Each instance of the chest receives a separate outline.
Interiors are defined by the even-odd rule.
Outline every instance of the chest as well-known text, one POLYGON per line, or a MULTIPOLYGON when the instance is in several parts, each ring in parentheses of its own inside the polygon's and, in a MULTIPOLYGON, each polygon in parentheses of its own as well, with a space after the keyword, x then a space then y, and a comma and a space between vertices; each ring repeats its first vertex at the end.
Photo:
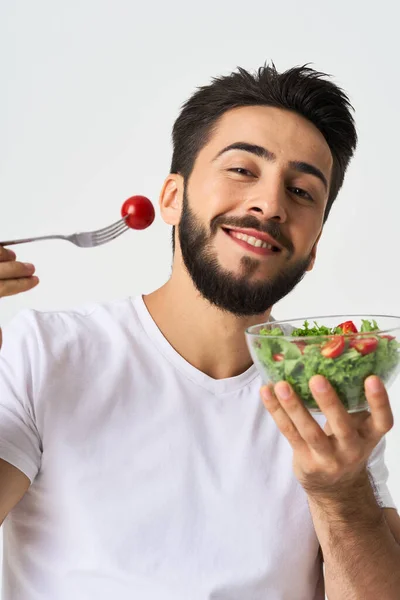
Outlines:
POLYGON ((260 404, 257 387, 219 398, 167 375, 149 377, 138 384, 134 374, 122 373, 112 381, 100 380, 87 387, 74 380, 60 389, 55 400, 48 398, 39 420, 42 428, 43 452, 41 471, 24 503, 40 498, 44 518, 50 519, 49 529, 66 556, 82 568, 138 575, 170 585, 197 584, 208 589, 236 588, 245 585, 254 596, 267 585, 285 586, 288 571, 299 570, 305 574, 315 568, 318 545, 304 493, 292 473, 290 447, 260 404))

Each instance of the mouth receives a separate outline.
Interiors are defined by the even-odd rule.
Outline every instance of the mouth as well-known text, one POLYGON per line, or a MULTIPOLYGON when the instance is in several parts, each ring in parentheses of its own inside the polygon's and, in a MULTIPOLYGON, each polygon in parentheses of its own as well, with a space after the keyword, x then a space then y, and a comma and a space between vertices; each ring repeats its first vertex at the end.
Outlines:
POLYGON ((245 249, 260 256, 265 256, 274 255, 282 252, 282 247, 270 236, 256 230, 251 230, 247 229, 245 230, 223 227, 222 229, 226 235, 227 235, 235 242, 245 249))

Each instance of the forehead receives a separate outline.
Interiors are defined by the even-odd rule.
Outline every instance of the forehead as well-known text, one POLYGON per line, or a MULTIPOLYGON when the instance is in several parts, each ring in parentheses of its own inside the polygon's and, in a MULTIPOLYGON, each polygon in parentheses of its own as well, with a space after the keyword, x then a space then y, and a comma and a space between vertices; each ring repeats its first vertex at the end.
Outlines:
POLYGON ((273 107, 259 106, 237 108, 227 111, 218 121, 209 141, 200 154, 212 160, 220 150, 235 142, 246 142, 263 146, 275 154, 280 161, 301 161, 313 164, 322 170, 330 178, 333 160, 328 144, 320 131, 309 121, 303 117, 293 112, 273 107))

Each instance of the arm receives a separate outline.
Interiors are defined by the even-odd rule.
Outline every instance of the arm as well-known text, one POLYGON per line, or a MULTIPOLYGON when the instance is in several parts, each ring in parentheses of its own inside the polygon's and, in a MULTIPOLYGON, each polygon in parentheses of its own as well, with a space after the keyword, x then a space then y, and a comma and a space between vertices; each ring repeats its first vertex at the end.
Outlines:
MULTIPOLYGON (((14 252, 0 246, 0 298, 15 295, 29 290, 36 286, 39 282, 38 278, 33 276, 35 269, 33 265, 17 261, 14 252)), ((2 524, 10 511, 22 498, 30 486, 31 481, 22 471, 5 460, 0 458, 0 525, 2 524)), ((3 371, 0 363, 0 438, 4 447, 8 448, 8 434, 13 435, 19 440, 21 432, 15 429, 15 424, 18 420, 18 414, 15 409, 17 405, 13 406, 6 402, 5 413, 2 414, 3 403, 7 397, 12 397, 14 389, 9 380, 10 372, 7 370, 7 378, 2 380, 3 371), (4 434, 3 427, 5 427, 6 436, 4 434)), ((0 327, 0 351, 2 347, 2 331, 0 327)), ((26 423, 27 419, 23 417, 22 422, 26 423)), ((7 459, 11 455, 7 453, 7 459)))
MULTIPOLYGON (((393 427, 394 421, 387 393, 382 381, 375 376, 367 377, 364 386, 370 410, 357 413, 348 413, 327 380, 319 375, 310 378, 309 386, 314 398, 327 420, 323 429, 311 416, 292 388, 284 382, 262 388, 262 395, 265 406, 293 448, 293 470, 307 495, 314 524, 323 554, 329 600, 400 600, 400 547, 389 527, 382 509, 378 506, 368 475, 367 465, 373 451, 384 436, 393 427)), ((399 521, 391 517, 397 532, 399 521)))
MULTIPOLYGON (((33 276, 35 270, 35 266, 16 261, 16 256, 14 252, 0 246, 0 298, 15 295, 29 290, 36 286, 39 282, 38 278, 33 276)), ((2 344, 2 332, 0 327, 0 349, 2 344)))
POLYGON ((345 487, 335 495, 313 497, 312 493, 307 496, 316 532, 324 556, 326 593, 329 600, 398 600, 400 596, 400 546, 396 541, 387 523, 382 509, 378 505, 366 470, 351 485, 345 487))
POLYGON ((15 467, 0 458, 0 524, 2 524, 4 520, 12 509, 22 498, 29 487, 31 481, 24 474, 15 467))

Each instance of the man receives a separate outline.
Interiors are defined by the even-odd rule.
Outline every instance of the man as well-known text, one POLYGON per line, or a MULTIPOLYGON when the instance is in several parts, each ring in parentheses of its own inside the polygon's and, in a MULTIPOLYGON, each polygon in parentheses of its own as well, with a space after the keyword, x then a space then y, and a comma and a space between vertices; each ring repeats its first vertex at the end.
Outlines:
MULTIPOLYGON (((23 312, 5 329, 0 362, 0 510, 4 525, 4 596, 7 600, 43 598, 173 600, 323 600, 325 587, 329 600, 392 600, 400 598, 400 521, 386 484, 388 474, 384 462, 384 437, 394 423, 384 386, 373 376, 365 384, 371 412, 348 415, 325 379, 316 376, 309 384, 325 416, 311 416, 285 383, 261 390, 266 411, 259 399, 261 383, 245 345, 244 328, 269 319, 272 306, 291 290, 314 265, 319 237, 357 143, 348 97, 323 75, 303 66, 281 74, 268 65, 253 75, 241 69, 202 88, 188 100, 174 126, 172 167, 160 195, 160 214, 174 229, 173 273, 165 285, 149 295, 74 311, 51 313, 23 312)), ((32 267, 21 265, 10 252, 2 249, 0 270, 2 296, 26 290, 37 284, 32 267)))

